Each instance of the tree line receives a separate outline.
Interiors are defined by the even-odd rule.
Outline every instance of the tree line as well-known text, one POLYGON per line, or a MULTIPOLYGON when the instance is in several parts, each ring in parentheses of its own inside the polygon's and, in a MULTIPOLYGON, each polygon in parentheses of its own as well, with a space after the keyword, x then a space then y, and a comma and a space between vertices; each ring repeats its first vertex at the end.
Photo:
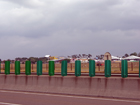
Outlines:
MULTIPOLYGON (((49 59, 50 58, 44 57, 38 57, 40 58, 36 57, 28 57, 30 58, 24 57, 19 57, 15 58, 15 60, 12 60, 8 59, 8 61, 10 61, 12 63, 16 62, 14 61, 19 61, 24 64, 26 60, 28 60, 32 62, 30 63, 35 63, 39 60, 40 60, 44 63, 48 63, 49 59)), ((67 56, 68 57, 64 59, 67 60, 69 62, 70 62, 70 58, 74 58, 72 59, 76 58, 80 58, 78 59, 83 58, 91 59, 92 55, 90 54, 73 54, 75 55, 67 56)), ((134 55, 135 56, 136 56, 140 57, 140 52, 138 53, 134 52, 129 54, 127 53, 122 56, 122 58, 123 58, 134 55)), ((103 59, 104 55, 102 54, 100 55, 96 55, 96 56, 95 60, 96 58, 99 59, 103 59)), ((4 63, 6 61, 4 60, 0 62, 4 63)))
POLYGON ((140 52, 138 53, 134 52, 129 54, 128 53, 124 54, 125 55, 121 57, 123 58, 128 57, 133 55, 136 56, 140 57, 140 52))
POLYGON ((89 58, 89 59, 93 56, 90 54, 75 54, 67 57, 70 58, 89 58))
MULTIPOLYGON (((19 57, 15 58, 15 60, 9 60, 11 59, 5 60, 7 61, 11 61, 9 62, 14 63, 15 61, 19 61, 23 64, 26 63, 24 62, 28 60, 31 61, 31 63, 35 63, 39 60, 40 60, 44 63, 47 63, 49 59, 50 58, 43 57, 37 58, 39 57, 28 57, 30 58, 24 57, 19 57)), ((4 59, 3 61, 0 62, 2 63, 6 62, 5 61, 4 59)))

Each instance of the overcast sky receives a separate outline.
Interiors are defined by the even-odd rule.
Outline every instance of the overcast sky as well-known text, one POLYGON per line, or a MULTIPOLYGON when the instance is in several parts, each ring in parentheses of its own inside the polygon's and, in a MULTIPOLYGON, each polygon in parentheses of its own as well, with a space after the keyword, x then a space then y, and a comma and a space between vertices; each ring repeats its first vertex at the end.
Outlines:
POLYGON ((66 56, 76 54, 90 54, 94 57, 97 55, 104 54, 105 52, 109 52, 115 56, 123 56, 125 53, 140 52, 140 10, 139 12, 140 4, 140 0, 0 0, 0 57, 2 60, 13 59, 17 57, 44 57, 45 55, 60 56, 66 56))

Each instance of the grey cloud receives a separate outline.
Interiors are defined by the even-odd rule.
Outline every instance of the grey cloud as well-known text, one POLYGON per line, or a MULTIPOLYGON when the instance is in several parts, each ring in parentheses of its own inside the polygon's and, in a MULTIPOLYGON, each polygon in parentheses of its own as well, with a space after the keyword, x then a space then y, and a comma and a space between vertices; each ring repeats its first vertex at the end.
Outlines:
POLYGON ((2 1, 10 3, 19 5, 25 7, 29 8, 33 8, 41 6, 45 3, 39 0, 2 0, 2 1))
POLYGON ((110 0, 99 0, 101 1, 93 0, 46 0, 41 1, 37 0, 19 0, 21 1, 13 0, 2 0, 0 6, 0 44, 5 46, 1 46, 2 52, 0 52, 2 58, 5 59, 12 58, 20 56, 28 56, 26 57, 35 56, 44 56, 45 54, 58 55, 68 55, 80 53, 91 53, 94 57, 98 54, 103 54, 108 51, 115 55, 122 55, 127 52, 130 53, 135 51, 139 52, 138 46, 139 44, 139 40, 140 15, 139 10, 140 2, 133 0, 116 0, 118 1, 110 0))
MULTIPOLYGON (((46 29, 50 29, 53 28, 53 30, 74 29, 76 28, 81 29, 81 28, 84 29, 101 30, 105 30, 124 29, 134 29, 134 27, 138 29, 140 24, 134 21, 139 21, 139 16, 136 15, 135 18, 127 17, 121 17, 119 13, 119 11, 112 11, 113 6, 118 5, 119 5, 120 1, 116 2, 110 1, 111 0, 107 1, 98 2, 92 1, 88 2, 82 1, 84 2, 78 2, 78 1, 71 4, 62 5, 61 9, 60 6, 53 5, 56 10, 52 9, 54 7, 50 8, 48 8, 46 7, 43 11, 41 10, 37 10, 39 11, 35 12, 36 8, 35 10, 23 8, 21 10, 21 7, 17 13, 18 14, 20 14, 20 9, 21 11, 28 11, 20 15, 19 17, 15 15, 16 21, 12 21, 21 27, 21 29, 23 28, 27 28, 25 31, 31 28, 32 30, 36 30, 36 32, 38 27, 39 28, 46 27, 46 29), (136 23, 134 24, 130 24, 134 22, 136 23), (37 28, 35 28, 36 27, 37 25, 37 28), (44 21, 44 25, 43 23, 44 21)), ((11 17, 14 18, 14 17, 15 16, 11 17)))

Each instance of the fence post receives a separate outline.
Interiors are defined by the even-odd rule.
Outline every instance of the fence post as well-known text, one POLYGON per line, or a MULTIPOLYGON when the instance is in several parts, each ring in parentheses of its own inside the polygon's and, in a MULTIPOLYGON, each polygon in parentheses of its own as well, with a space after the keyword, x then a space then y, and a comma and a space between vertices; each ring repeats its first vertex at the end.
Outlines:
POLYGON ((10 66, 10 70, 13 70, 13 66, 11 62, 10 66))
POLYGON ((0 60, 0 74, 1 72, 1 58, 0 60))
POLYGON ((91 77, 95 76, 95 61, 93 60, 89 60, 89 76, 91 77))
POLYGON ((140 59, 139 61, 139 78, 140 76, 140 59))
POLYGON ((98 63, 98 68, 100 72, 100 63, 98 63))
POLYGON ((133 63, 131 61, 131 71, 133 71, 133 63))
POLYGON ((121 72, 121 63, 119 63, 120 70, 121 72))
POLYGON ((72 63, 70 63, 71 65, 71 72, 72 70, 72 63))
POLYGON ((61 75, 63 76, 67 76, 67 61, 65 60, 64 59, 61 63, 61 75))
POLYGON ((81 61, 80 60, 76 60, 75 63, 75 74, 76 78, 77 76, 81 76, 81 61))
POLYGON ((42 75, 42 61, 37 61, 37 75, 42 75))
POLYGON ((5 70, 5 62, 3 65, 3 70, 5 70))
POLYGON ((6 76, 8 74, 10 74, 10 61, 5 61, 5 72, 6 76))
POLYGON ((54 61, 49 61, 49 75, 52 76, 54 75, 55 64, 54 61))
POLYGON ((109 60, 105 60, 105 77, 110 77, 111 75, 111 61, 109 60))
POLYGON ((21 68, 22 64, 20 67, 20 70, 22 70, 22 66, 21 68))
POLYGON ((31 63, 32 67, 32 72, 33 70, 33 62, 31 63))
POLYGON ((121 62, 122 66, 121 69, 122 67, 121 71, 121 75, 124 79, 125 78, 128 76, 128 65, 127 60, 122 60, 121 62))
POLYGON ((20 74, 20 61, 15 61, 15 74, 18 75, 20 74))
POLYGON ((31 61, 26 61, 25 64, 25 74, 27 75, 31 75, 31 61))

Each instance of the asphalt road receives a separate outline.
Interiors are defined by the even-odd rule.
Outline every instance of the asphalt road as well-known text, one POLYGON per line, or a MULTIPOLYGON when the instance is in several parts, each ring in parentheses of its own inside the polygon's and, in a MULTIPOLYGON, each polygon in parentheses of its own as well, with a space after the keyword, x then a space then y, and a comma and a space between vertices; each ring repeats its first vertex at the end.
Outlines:
POLYGON ((134 100, 118 99, 103 98, 95 97, 90 97, 74 96, 67 95, 53 94, 37 93, 25 92, 9 91, 0 90, 0 105, 140 105, 140 100, 134 100))

